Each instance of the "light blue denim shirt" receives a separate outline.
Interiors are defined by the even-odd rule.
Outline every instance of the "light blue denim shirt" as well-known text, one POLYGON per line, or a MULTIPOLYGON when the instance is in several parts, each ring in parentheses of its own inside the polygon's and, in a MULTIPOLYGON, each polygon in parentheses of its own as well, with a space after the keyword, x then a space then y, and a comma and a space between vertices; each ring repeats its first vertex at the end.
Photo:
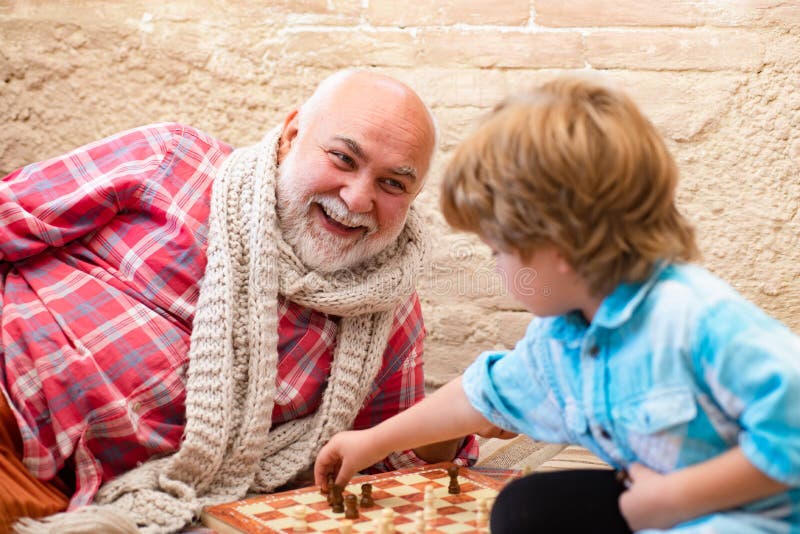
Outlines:
POLYGON ((602 303, 591 325, 578 313, 533 320, 522 340, 509 352, 484 352, 464 373, 463 386, 472 405, 494 424, 547 442, 579 444, 617 468, 638 462, 665 474, 712 458, 739 444, 749 461, 771 477, 794 487, 788 491, 737 510, 707 516, 669 531, 685 533, 800 533, 800 338, 739 295, 734 289, 702 268, 690 265, 670 265, 660 268, 644 283, 619 285, 602 303))

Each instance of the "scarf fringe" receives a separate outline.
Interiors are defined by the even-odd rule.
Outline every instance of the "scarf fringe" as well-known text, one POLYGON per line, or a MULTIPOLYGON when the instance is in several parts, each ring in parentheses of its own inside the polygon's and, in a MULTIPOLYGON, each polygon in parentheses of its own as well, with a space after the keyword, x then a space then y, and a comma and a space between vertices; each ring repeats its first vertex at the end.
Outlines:
POLYGON ((18 520, 11 529, 14 534, 95 534, 101 532, 105 534, 140 534, 135 522, 124 512, 107 507, 95 506, 88 506, 72 512, 55 514, 40 520, 25 518, 18 520))

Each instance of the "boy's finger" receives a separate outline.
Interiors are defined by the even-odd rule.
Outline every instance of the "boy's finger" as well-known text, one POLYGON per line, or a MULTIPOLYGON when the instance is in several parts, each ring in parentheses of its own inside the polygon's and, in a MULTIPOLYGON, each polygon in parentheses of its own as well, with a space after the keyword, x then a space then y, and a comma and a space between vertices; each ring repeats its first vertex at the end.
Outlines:
POLYGON ((327 478, 328 473, 336 474, 335 464, 330 457, 325 448, 323 448, 318 455, 314 467, 314 477, 315 485, 319 486, 327 490, 327 478))
POLYGON ((343 461, 339 467, 337 475, 336 474, 335 484, 343 487, 347 485, 352 477, 353 471, 351 471, 350 467, 343 461))

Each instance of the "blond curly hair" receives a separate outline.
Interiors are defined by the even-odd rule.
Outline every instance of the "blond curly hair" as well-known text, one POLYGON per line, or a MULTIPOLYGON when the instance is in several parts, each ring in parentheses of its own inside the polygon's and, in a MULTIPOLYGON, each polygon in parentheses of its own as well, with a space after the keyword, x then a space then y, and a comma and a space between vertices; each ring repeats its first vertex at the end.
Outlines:
POLYGON ((457 148, 445 171, 442 184, 441 205, 446 220, 454 228, 475 233, 502 250, 518 252, 525 259, 542 245, 555 245, 595 295, 607 294, 621 282, 640 281, 648 276, 658 261, 690 261, 699 255, 693 228, 675 206, 675 192, 678 176, 677 167, 657 130, 625 93, 591 79, 564 77, 548 82, 530 92, 506 99, 491 112, 475 133, 457 148))

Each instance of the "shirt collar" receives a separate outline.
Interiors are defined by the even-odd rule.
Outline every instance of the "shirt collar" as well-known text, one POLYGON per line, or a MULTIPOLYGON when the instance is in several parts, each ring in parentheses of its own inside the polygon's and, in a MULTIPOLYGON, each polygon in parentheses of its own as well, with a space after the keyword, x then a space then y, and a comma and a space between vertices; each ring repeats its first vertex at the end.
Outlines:
POLYGON ((655 266, 649 277, 643 281, 619 284, 614 291, 603 300, 592 322, 596 326, 607 328, 616 328, 630 319, 636 309, 644 299, 655 284, 662 276, 669 264, 664 261, 655 266))

